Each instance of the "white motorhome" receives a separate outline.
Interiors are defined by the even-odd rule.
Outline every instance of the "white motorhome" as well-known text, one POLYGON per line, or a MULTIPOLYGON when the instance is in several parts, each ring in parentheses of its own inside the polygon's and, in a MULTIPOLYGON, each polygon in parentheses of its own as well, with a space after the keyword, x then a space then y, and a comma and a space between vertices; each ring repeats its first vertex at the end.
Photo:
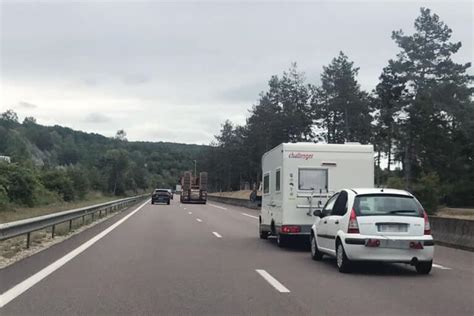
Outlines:
POLYGON ((265 239, 270 235, 276 236, 278 245, 282 247, 291 236, 308 236, 308 242, 312 224, 315 220, 314 211, 322 208, 327 200, 334 192, 347 187, 374 187, 374 151, 372 145, 362 145, 358 143, 334 144, 294 143, 283 143, 264 154, 262 158, 262 172, 263 182, 262 205, 259 220, 260 238, 265 239))

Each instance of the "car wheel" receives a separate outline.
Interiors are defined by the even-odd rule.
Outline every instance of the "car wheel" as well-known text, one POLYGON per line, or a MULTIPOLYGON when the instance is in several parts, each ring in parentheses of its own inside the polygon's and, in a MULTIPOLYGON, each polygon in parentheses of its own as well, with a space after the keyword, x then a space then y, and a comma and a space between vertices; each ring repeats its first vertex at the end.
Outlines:
POLYGON ((350 261, 347 257, 343 246, 341 242, 339 241, 338 240, 336 247, 336 261, 339 272, 345 273, 350 271, 351 262, 350 261))
POLYGON ((285 247, 286 247, 288 241, 288 237, 281 234, 278 234, 277 237, 277 243, 278 247, 282 248, 285 247))
POLYGON ((423 261, 421 262, 417 262, 415 265, 416 270, 418 274, 429 274, 432 268, 432 261, 425 262, 427 261, 423 261))
POLYGON ((154 203, 155 202, 151 201, 151 204, 154 205, 154 203))
POLYGON ((170 205, 170 200, 168 200, 167 203, 167 205, 170 205))
POLYGON ((310 238, 311 248, 311 256, 313 260, 318 261, 322 260, 323 256, 323 255, 319 250, 317 244, 316 238, 312 233, 311 235, 311 240, 310 238))

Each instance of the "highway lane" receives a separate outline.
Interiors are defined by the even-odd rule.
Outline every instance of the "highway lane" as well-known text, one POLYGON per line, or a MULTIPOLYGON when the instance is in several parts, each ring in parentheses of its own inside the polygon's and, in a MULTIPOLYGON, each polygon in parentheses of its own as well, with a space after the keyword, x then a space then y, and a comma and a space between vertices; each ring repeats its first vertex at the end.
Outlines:
MULTIPOLYGON (((219 315, 339 314, 436 315, 474 315, 472 298, 474 287, 472 267, 473 253, 441 247, 436 248, 435 262, 451 270, 435 268, 430 276, 418 276, 412 268, 401 265, 360 265, 353 274, 347 275, 337 272, 334 261, 312 262, 305 247, 279 249, 273 240, 260 240, 257 236, 257 212, 212 202, 207 205, 181 205, 175 199, 171 205, 147 205, 99 241, 0 310, 2 315, 110 314, 219 315), (264 270, 271 278, 266 279, 255 270, 264 270), (280 285, 289 292, 282 291, 280 285)), ((27 266, 35 263, 34 256, 26 263, 19 262, 8 271, 14 274, 16 266, 33 273, 27 266)), ((48 249, 40 256, 54 256, 55 249, 48 249)))

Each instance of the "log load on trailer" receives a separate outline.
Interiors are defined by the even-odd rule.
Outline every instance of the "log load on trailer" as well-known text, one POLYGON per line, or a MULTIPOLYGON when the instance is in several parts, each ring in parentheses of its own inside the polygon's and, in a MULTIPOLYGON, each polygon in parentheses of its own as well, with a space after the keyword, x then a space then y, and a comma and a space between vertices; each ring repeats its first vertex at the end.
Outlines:
POLYGON ((208 176, 207 172, 200 172, 198 177, 194 177, 190 171, 186 171, 181 179, 181 192, 180 199, 181 203, 197 203, 206 204, 207 198, 207 190, 208 176))

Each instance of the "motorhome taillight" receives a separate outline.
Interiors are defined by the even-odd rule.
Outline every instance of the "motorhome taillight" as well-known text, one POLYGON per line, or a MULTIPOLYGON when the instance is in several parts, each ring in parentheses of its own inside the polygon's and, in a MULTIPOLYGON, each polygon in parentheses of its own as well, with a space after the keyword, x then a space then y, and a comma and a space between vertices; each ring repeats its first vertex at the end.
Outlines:
POLYGON ((412 241, 411 243, 410 241, 410 248, 413 249, 422 249, 424 248, 421 242, 416 242, 412 241))
POLYGON ((348 229, 347 233, 359 234, 359 227, 358 225, 356 213, 354 208, 352 208, 349 221, 348 229))
POLYGON ((427 211, 423 211, 424 215, 424 235, 431 235, 431 229, 428 216, 426 212, 427 211))
POLYGON ((301 227, 296 225, 282 225, 280 231, 283 233, 300 233, 301 231, 301 227))

